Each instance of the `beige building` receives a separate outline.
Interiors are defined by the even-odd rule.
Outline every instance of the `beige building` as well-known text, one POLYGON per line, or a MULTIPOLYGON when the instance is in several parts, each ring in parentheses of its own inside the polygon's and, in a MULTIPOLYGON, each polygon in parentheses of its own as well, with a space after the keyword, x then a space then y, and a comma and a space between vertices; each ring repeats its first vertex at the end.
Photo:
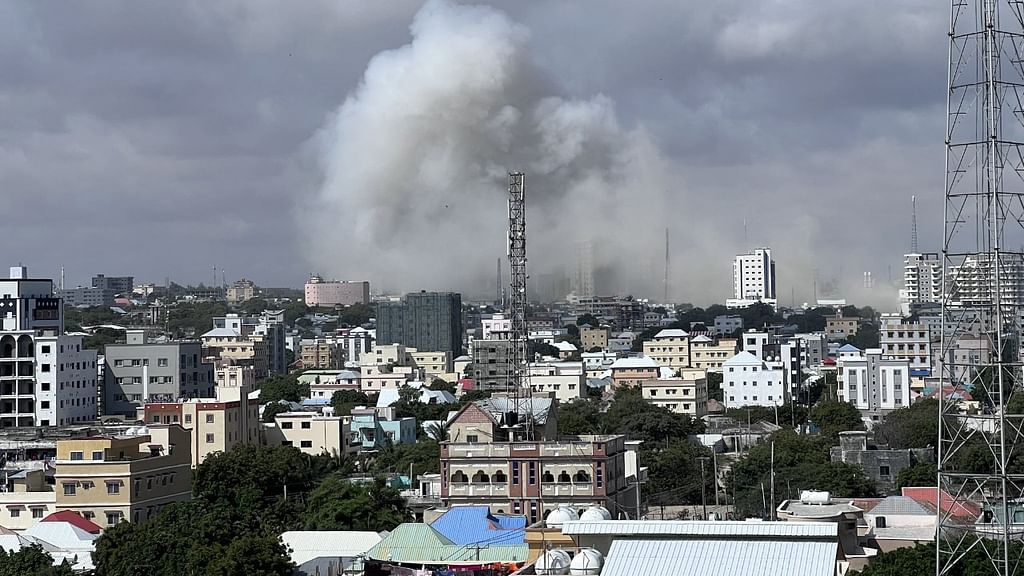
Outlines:
POLYGON ((358 452, 359 446, 351 434, 349 422, 343 417, 313 412, 285 412, 275 416, 275 423, 265 425, 265 436, 268 445, 284 445, 297 447, 304 453, 314 456, 326 453, 332 455, 358 452))
POLYGON ((721 338, 716 341, 705 336, 698 336, 691 339, 690 344, 690 367, 706 371, 721 372, 723 363, 737 353, 738 340, 731 338, 721 338))
POLYGON ((256 286, 254 282, 243 278, 235 282, 226 289, 226 299, 229 304, 239 304, 255 298, 256 294, 256 286))
POLYGON ((690 339, 688 333, 680 329, 665 329, 657 333, 654 338, 643 343, 643 355, 657 362, 661 366, 676 370, 690 366, 690 339))
POLYGON ((200 398, 170 403, 147 403, 143 409, 140 418, 147 423, 158 424, 179 424, 189 432, 193 468, 199 464, 212 453, 229 451, 238 443, 260 443, 260 427, 258 397, 250 397, 251 388, 246 386, 217 386, 216 398, 204 399, 200 398))
POLYGON ((264 337, 255 335, 243 336, 238 332, 228 328, 216 328, 202 335, 203 355, 203 361, 213 363, 217 366, 231 365, 236 366, 247 366, 252 368, 256 379, 266 378, 268 374, 268 347, 264 337))
POLYGON ((706 380, 703 370, 687 369, 682 371, 681 377, 668 379, 648 380, 641 384, 642 397, 650 403, 666 408, 674 412, 688 415, 694 418, 700 418, 707 414, 707 404, 708 398, 706 380))
POLYGON ((435 352, 427 351, 421 352, 414 349, 407 349, 410 360, 410 363, 413 367, 418 368, 422 371, 422 377, 428 382, 433 378, 443 378, 452 372, 453 365, 451 351, 435 352))
POLYGON ((323 339, 317 339, 317 340, 305 341, 301 344, 300 351, 300 358, 303 369, 330 370, 338 369, 342 368, 343 360, 343 356, 338 353, 338 346, 323 339))
POLYGON ((247 391, 252 391, 256 389, 256 383, 255 372, 251 367, 241 366, 223 366, 215 369, 215 376, 216 386, 224 388, 231 388, 244 387, 247 391))
POLYGON ((585 393, 586 383, 586 373, 582 362, 544 362, 540 363, 531 363, 528 368, 529 376, 529 382, 535 396, 553 396, 561 403, 567 403, 579 398, 585 393))
POLYGON ((164 505, 191 499, 191 457, 188 432, 178 425, 170 424, 137 429, 138 435, 110 436, 58 441, 55 478, 56 510, 73 510, 101 526, 108 527, 123 521, 139 522, 153 517, 164 505))
POLYGON ((43 467, 10 471, 4 475, 5 486, 4 491, 0 493, 0 526, 12 530, 22 530, 28 528, 56 510, 56 496, 53 485, 46 483, 43 467))
POLYGON ((612 363, 610 367, 613 387, 617 388, 623 386, 634 387, 639 387, 644 381, 658 379, 660 375, 660 364, 651 358, 642 356, 638 357, 621 358, 612 363))
POLYGON ((583 352, 588 352, 595 348, 606 349, 608 345, 608 341, 611 335, 611 329, 607 326, 595 328, 585 325, 580 328, 580 339, 583 352))
POLYGON ((859 328, 860 319, 856 317, 844 317, 840 311, 833 317, 826 318, 826 335, 829 340, 843 340, 856 334, 859 328))

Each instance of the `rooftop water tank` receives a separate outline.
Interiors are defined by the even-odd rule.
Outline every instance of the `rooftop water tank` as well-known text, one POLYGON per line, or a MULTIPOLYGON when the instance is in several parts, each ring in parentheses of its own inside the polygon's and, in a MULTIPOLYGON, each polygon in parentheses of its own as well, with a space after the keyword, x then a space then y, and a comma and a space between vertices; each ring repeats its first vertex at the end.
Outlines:
POLYGON ((549 514, 546 520, 547 527, 552 528, 561 527, 566 522, 579 520, 579 516, 574 509, 564 506, 560 506, 549 514))
POLYGON ((604 559, 602 554, 598 551, 592 548, 583 548, 573 557, 570 567, 570 574, 574 576, 594 576, 599 575, 603 567, 604 559))
POLYGON ((544 576, 568 574, 572 560, 570 556, 565 550, 558 549, 548 551, 537 560, 534 567, 536 574, 544 576))
POLYGON ((805 490, 800 493, 800 501, 804 504, 830 504, 830 493, 826 491, 817 491, 805 490))
POLYGON ((610 512, 606 508, 594 505, 585 510, 580 517, 580 521, 603 521, 610 520, 612 517, 610 512))

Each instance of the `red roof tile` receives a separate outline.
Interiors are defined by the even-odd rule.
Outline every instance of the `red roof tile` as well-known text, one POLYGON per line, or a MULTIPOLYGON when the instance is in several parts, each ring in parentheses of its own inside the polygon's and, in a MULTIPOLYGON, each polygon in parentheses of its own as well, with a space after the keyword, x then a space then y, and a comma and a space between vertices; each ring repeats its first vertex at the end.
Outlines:
POLYGON ((94 534, 99 534, 103 530, 100 526, 82 516, 76 512, 68 510, 64 510, 50 514, 41 520, 41 522, 66 522, 87 532, 94 534))
POLYGON ((934 509, 939 509, 953 517, 974 521, 980 515, 981 509, 969 502, 956 501, 953 496, 944 491, 940 491, 935 487, 903 487, 902 494, 934 509))

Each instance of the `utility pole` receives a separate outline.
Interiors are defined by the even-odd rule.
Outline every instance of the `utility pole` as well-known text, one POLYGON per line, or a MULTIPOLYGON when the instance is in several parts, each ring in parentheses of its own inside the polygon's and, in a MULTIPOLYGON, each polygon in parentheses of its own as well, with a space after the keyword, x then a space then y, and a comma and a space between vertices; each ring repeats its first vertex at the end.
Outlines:
POLYGON ((774 457, 774 440, 771 444, 770 471, 770 491, 771 503, 770 516, 771 520, 776 520, 775 497, 775 480, 774 457))
POLYGON ((707 457, 700 457, 699 459, 701 467, 701 496, 703 511, 703 519, 706 520, 708 519, 706 496, 705 465, 707 457))
POLYGON ((713 447, 712 451, 713 465, 713 478, 714 480, 713 485, 715 490, 714 495, 715 504, 716 508, 716 512, 720 512, 719 507, 719 493, 717 481, 717 453, 713 447))

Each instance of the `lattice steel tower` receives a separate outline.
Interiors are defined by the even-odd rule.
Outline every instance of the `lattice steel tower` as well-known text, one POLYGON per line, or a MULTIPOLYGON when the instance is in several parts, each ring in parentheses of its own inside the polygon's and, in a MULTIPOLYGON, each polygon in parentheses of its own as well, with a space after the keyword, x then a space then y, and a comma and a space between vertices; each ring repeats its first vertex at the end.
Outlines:
POLYGON ((1024 503, 1024 444, 1022 434, 1021 356, 1020 351, 1021 314, 1024 309, 1024 259, 1020 248, 1024 233, 1024 111, 1024 14, 1021 0, 951 0, 947 109, 942 308, 939 373, 944 390, 939 394, 939 482, 941 503, 937 528, 937 575, 946 574, 969 552, 990 559, 993 574, 1014 574, 1021 562, 1024 503), (970 392, 981 407, 971 411, 955 397, 970 392))
POLYGON ((523 172, 509 173, 509 191, 508 208, 509 218, 508 241, 508 253, 510 272, 509 316, 511 325, 507 372, 507 391, 512 399, 517 421, 506 423, 511 427, 515 426, 519 428, 526 439, 532 439, 533 434, 531 392, 528 370, 527 344, 528 338, 527 315, 527 277, 525 179, 523 172))

